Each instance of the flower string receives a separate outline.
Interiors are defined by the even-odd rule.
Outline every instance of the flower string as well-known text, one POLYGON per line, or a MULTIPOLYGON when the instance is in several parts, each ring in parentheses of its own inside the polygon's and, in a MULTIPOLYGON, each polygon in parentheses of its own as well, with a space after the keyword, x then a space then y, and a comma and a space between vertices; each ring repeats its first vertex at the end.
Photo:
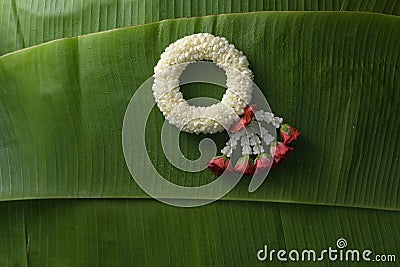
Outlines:
POLYGON ((230 130, 232 134, 226 145, 221 151, 223 155, 225 165, 221 165, 213 159, 210 162, 209 167, 211 171, 218 175, 227 169, 223 167, 230 165, 230 158, 233 152, 237 147, 238 142, 240 142, 242 155, 233 168, 228 169, 230 171, 236 171, 247 175, 251 175, 262 172, 279 164, 288 157, 294 148, 290 144, 298 138, 301 133, 295 128, 287 124, 283 124, 283 119, 275 116, 271 113, 262 110, 254 111, 255 106, 248 106, 240 120, 233 125, 230 130), (274 137, 262 126, 261 122, 265 122, 270 124, 280 130, 280 134, 283 142, 275 141, 274 137), (263 144, 270 147, 269 154, 265 150, 263 144), (250 156, 255 156, 254 161, 250 156), (215 171, 217 166, 218 172, 215 171))

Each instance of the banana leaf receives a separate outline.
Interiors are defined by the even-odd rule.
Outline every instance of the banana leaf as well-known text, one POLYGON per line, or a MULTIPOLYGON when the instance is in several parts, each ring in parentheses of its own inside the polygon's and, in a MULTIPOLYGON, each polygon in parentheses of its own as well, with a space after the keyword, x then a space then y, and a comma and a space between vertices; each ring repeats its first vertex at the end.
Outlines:
POLYGON ((75 1, 63 0, 59 1, 53 0, 34 1, 22 0, 0 0, 0 55, 17 50, 60 38, 76 36, 96 32, 176 18, 193 17, 217 14, 222 14, 248 12, 268 10, 275 11, 294 11, 298 10, 319 11, 339 11, 343 0, 298 0, 294 1, 282 0, 244 0, 240 1, 232 0, 155 0, 113 0, 103 1, 95 0, 75 1))
POLYGON ((0 55, 56 39, 81 35, 96 32, 153 22, 167 19, 202 16, 216 14, 222 14, 263 11, 364 11, 396 15, 400 15, 400 5, 398 1, 388 0, 303 0, 289 1, 281 0, 227 1, 193 0, 188 1, 182 0, 146 0, 142 1, 114 0, 105 1, 89 0, 82 2, 46 0, 42 1, 12 0, 2 0, 0 7, 0 55))
MULTIPOLYGON (((267 181, 257 192, 250 194, 247 190, 248 180, 244 179, 227 197, 227 199, 245 199, 398 209, 400 201, 398 169, 400 148, 395 141, 400 127, 398 119, 400 92, 397 79, 399 67, 400 21, 399 17, 360 13, 302 13, 262 12, 256 13, 173 20, 79 37, 59 40, 29 49, 6 55, 0 58, 0 75, 2 135, 1 165, 2 181, 0 195, 3 200, 42 198, 87 197, 146 197, 130 176, 122 154, 121 131, 123 118, 128 102, 135 91, 152 73, 159 56, 168 44, 183 36, 196 32, 209 32, 226 37, 248 56, 257 83, 271 104, 272 110, 302 130, 303 138, 291 159, 271 173, 267 181), (260 29, 255 33, 252 28, 260 29)), ((215 179, 211 172, 185 173, 169 164, 160 145, 160 133, 164 117, 155 107, 149 120, 146 134, 150 156, 160 173, 175 183, 195 186, 215 179)), ((182 151, 190 157, 196 157, 199 137, 182 134, 182 151)), ((221 146, 225 136, 217 136, 221 146)))
MULTIPOLYGON (((0 57, 0 198, 1 219, 0 266, 202 266, 207 265, 244 266, 265 264, 257 260, 257 251, 266 245, 274 249, 323 249, 336 246, 337 239, 345 238, 352 249, 370 249, 376 253, 399 255, 400 241, 398 157, 400 152, 397 144, 399 108, 399 19, 393 16, 361 13, 292 13, 259 12, 250 14, 225 15, 167 21, 79 37, 58 40, 0 57), (128 101, 140 84, 150 76, 161 52, 170 42, 199 30, 225 36, 248 56, 257 83, 266 96, 274 112, 301 129, 303 135, 292 158, 274 170, 260 189, 251 194, 247 192, 248 180, 244 179, 225 199, 203 207, 188 209, 171 207, 147 198, 130 176, 122 155, 121 134, 122 120, 128 101)), ((150 155, 158 170, 177 184, 192 185, 203 184, 216 179, 207 170, 193 175, 182 172, 172 167, 161 153, 159 136, 163 115, 155 107, 147 124, 147 142, 150 155)), ((66 34, 37 37, 34 31, 23 38, 32 38, 29 44, 20 47, 10 43, 7 52, 57 38, 124 26, 113 26, 66 34)), ((183 134, 180 147, 189 158, 198 156, 199 137, 183 134)), ((189 97, 192 90, 205 89, 204 85, 183 88, 189 97)), ((218 98, 224 91, 210 92, 210 88, 203 93, 218 98)), ((327 266, 339 264, 325 260, 311 265, 327 266)), ((221 145, 226 136, 215 136, 216 142, 221 145)), ((286 265, 275 259, 267 265, 286 265)), ((31 6, 24 9, 33 14, 31 6)), ((51 25, 39 21, 38 25, 51 25)), ((294 262, 303 267, 304 262, 294 262)))
POLYGON ((280 203, 270 203, 235 201, 221 201, 197 208, 178 208, 162 204, 154 200, 112 199, 83 200, 44 200, 0 202, 0 211, 4 216, 0 217, 1 236, 0 249, 0 266, 259 266, 285 266, 289 263, 294 266, 398 266, 398 262, 379 263, 360 261, 359 262, 331 261, 326 257, 322 261, 294 262, 280 262, 275 258, 262 262, 257 259, 257 252, 267 245, 269 249, 300 250, 313 249, 319 252, 330 247, 337 250, 336 241, 341 238, 347 240, 347 249, 370 250, 375 254, 399 255, 399 229, 400 213, 380 210, 280 203))
POLYGON ((394 15, 400 15, 400 3, 399 1, 391 0, 365 0, 367 1, 359 0, 344 0, 342 4, 341 10, 346 11, 356 11, 371 12, 387 14, 394 15))

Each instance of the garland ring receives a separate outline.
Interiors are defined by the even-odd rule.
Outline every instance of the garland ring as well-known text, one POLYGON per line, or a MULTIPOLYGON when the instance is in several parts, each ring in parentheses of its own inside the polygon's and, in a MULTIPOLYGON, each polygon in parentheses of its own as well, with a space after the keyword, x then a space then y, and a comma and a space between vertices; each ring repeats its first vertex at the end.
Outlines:
POLYGON ((199 33, 184 37, 169 45, 162 54, 160 59, 154 69, 154 82, 152 88, 155 99, 159 108, 167 120, 181 130, 189 133, 204 134, 211 134, 223 131, 227 127, 231 126, 239 116, 244 113, 244 108, 248 105, 251 100, 253 85, 252 81, 253 75, 249 67, 249 63, 246 57, 242 52, 238 50, 223 37, 217 37, 207 33, 199 33), (226 85, 227 89, 222 99, 219 103, 206 107, 194 106, 188 104, 180 90, 179 83, 179 78, 186 67, 191 63, 204 60, 211 61, 221 68, 225 71, 227 79, 226 85))

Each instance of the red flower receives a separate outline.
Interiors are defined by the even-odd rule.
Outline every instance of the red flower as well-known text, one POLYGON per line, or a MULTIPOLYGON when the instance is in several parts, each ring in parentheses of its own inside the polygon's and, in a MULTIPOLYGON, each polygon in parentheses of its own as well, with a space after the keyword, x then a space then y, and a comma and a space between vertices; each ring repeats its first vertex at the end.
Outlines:
POLYGON ((244 109, 244 113, 240 119, 234 123, 232 125, 229 130, 233 134, 240 131, 250 124, 250 123, 254 116, 254 109, 256 108, 256 104, 250 106, 248 106, 244 109))
POLYGON ((244 175, 249 176, 253 175, 255 171, 255 167, 253 161, 248 154, 244 156, 242 156, 237 162, 234 168, 237 172, 243 173, 244 175))
POLYGON ((295 128, 289 125, 285 124, 283 124, 280 129, 280 133, 283 139, 283 143, 285 144, 289 144, 300 136, 301 132, 299 131, 295 128))
POLYGON ((258 104, 252 104, 254 105, 247 106, 244 110, 244 118, 243 122, 245 125, 246 126, 250 123, 254 116, 254 110, 256 109, 257 105, 258 104))
POLYGON ((264 153, 259 155, 258 155, 256 159, 255 160, 255 172, 256 174, 262 172, 266 171, 273 163, 271 158, 268 154, 264 153))
POLYGON ((272 152, 270 153, 274 155, 274 159, 272 167, 276 166, 277 165, 287 158, 292 151, 293 151, 293 147, 288 146, 285 144, 281 142, 277 142, 276 146, 272 146, 271 148, 272 152))
POLYGON ((231 169, 231 167, 229 159, 226 156, 222 155, 224 156, 219 156, 214 158, 209 162, 208 167, 215 175, 220 175, 227 169, 231 169))

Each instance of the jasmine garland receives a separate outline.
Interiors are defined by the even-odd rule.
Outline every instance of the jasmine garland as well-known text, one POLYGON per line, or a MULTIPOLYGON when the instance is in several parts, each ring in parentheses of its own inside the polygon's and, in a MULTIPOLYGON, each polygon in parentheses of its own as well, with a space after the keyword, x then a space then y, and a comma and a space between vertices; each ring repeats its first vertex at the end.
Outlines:
POLYGON ((252 92, 252 81, 253 75, 249 67, 249 63, 246 57, 223 37, 217 37, 207 33, 198 33, 180 39, 168 46, 162 54, 160 59, 154 69, 154 75, 153 94, 159 108, 165 117, 169 122, 185 132, 211 134, 222 131, 232 125, 238 117, 244 113, 244 109, 251 100, 252 92), (179 78, 188 64, 201 60, 210 60, 225 71, 227 78, 227 89, 220 103, 205 107, 198 107, 189 105, 180 91, 179 84, 179 78))
POLYGON ((256 110, 256 104, 250 106, 253 89, 253 75, 249 67, 249 63, 246 57, 223 37, 217 37, 207 33, 198 33, 180 39, 169 45, 161 55, 160 59, 154 69, 153 95, 159 108, 169 123, 188 133, 203 134, 212 134, 227 129, 231 134, 229 140, 221 151, 222 155, 211 160, 208 166, 216 175, 220 175, 226 171, 236 171, 248 175, 266 171, 283 161, 294 149, 289 144, 298 138, 300 132, 292 126, 282 124, 283 119, 263 110, 256 110), (202 60, 208 60, 214 62, 217 66, 225 71, 227 79, 226 85, 227 89, 221 101, 217 104, 205 107, 192 106, 184 99, 179 86, 181 74, 189 64, 202 60), (275 138, 262 126, 260 122, 265 122, 280 130, 283 142, 276 142, 275 138), (233 167, 229 159, 239 143, 241 147, 242 156, 233 167), (263 144, 269 148, 265 151, 263 144), (254 161, 250 156, 255 155, 254 161))

